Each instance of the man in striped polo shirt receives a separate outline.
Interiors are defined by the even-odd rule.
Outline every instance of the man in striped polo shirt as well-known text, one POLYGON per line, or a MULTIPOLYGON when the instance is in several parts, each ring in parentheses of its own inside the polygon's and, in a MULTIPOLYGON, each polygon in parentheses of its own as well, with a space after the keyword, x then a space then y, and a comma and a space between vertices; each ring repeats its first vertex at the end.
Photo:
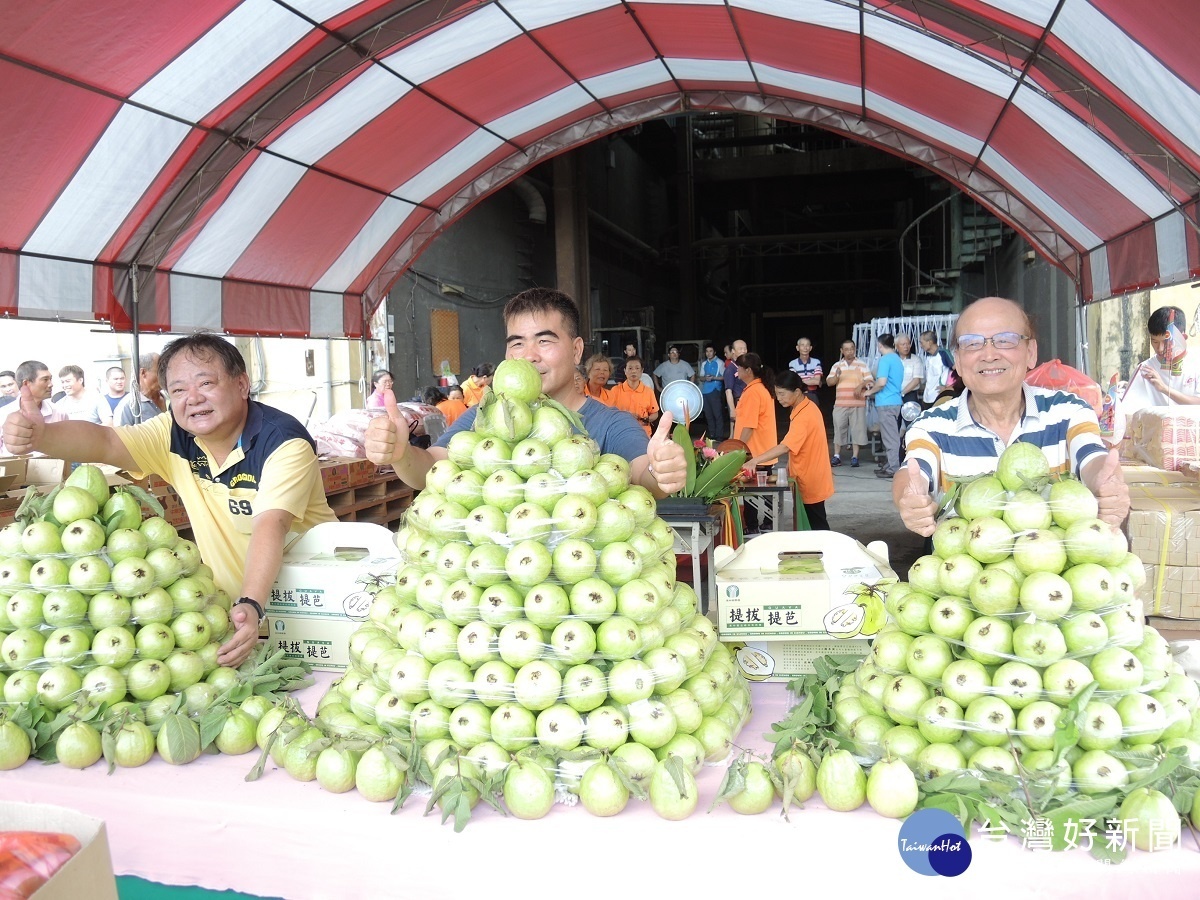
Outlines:
POLYGON ((929 537, 936 527, 937 498, 948 489, 952 479, 994 472, 1003 449, 1020 439, 1041 447, 1053 472, 1069 472, 1082 480, 1099 500, 1099 517, 1118 526, 1129 512, 1130 500, 1115 450, 1105 451, 1094 410, 1074 394, 1024 385, 1025 375, 1037 363, 1037 345, 1030 320, 1022 308, 1010 300, 990 296, 968 306, 957 320, 952 338, 956 368, 967 389, 953 401, 925 412, 911 424, 906 435, 906 467, 899 470, 893 482, 893 498, 908 529, 929 537))
POLYGON ((842 358, 835 362, 827 376, 827 384, 836 388, 832 420, 834 428, 834 440, 832 466, 841 466, 840 450, 848 445, 852 448, 851 467, 859 467, 858 455, 860 447, 868 443, 866 423, 866 406, 865 391, 872 386, 874 380, 868 364, 856 356, 856 346, 853 340, 844 340, 841 346, 842 358))

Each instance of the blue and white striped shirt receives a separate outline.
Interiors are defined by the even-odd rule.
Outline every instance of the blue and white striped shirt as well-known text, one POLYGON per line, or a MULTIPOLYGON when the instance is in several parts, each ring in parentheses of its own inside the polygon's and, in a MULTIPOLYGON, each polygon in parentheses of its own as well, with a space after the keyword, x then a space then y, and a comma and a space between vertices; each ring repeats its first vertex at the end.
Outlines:
POLYGON ((1006 446, 1020 440, 1039 446, 1046 455, 1052 473, 1072 472, 1077 478, 1084 464, 1094 455, 1108 452, 1100 437, 1097 417, 1089 405, 1074 394, 1024 384, 1025 414, 1005 444, 993 431, 977 423, 969 411, 967 391, 953 401, 925 411, 909 426, 905 437, 906 459, 914 457, 931 483, 941 492, 947 491, 954 479, 995 473, 1000 455, 1006 446))

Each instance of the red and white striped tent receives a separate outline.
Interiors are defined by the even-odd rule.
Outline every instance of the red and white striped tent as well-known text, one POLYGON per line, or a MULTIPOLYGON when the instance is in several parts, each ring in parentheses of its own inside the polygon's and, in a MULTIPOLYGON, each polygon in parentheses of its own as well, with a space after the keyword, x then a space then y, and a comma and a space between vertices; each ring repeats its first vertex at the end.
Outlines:
POLYGON ((235 333, 358 337, 369 311, 428 242, 473 203, 547 157, 639 121, 688 110, 731 110, 811 123, 918 161, 980 200, 1077 280, 1085 301, 1200 275, 1197 205, 1200 164, 1200 57, 1192 45, 1200 26, 1197 0, 879 0, 360 0, 8 0, 0 4, 0 315, 102 320, 128 329, 136 280, 139 328, 180 331, 203 327, 235 333))

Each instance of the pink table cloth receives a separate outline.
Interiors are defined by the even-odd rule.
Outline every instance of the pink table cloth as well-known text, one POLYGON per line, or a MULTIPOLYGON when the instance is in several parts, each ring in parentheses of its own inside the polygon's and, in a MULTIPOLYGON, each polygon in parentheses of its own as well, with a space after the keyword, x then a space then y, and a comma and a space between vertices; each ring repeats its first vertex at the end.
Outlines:
MULTIPOLYGON (((425 798, 414 796, 397 816, 388 816, 389 804, 368 803, 355 792, 331 796, 314 783, 301 783, 269 764, 263 778, 251 784, 243 780, 257 755, 239 757, 206 756, 186 767, 173 767, 156 758, 143 768, 106 775, 102 764, 81 772, 30 762, 16 771, 0 772, 0 799, 62 805, 106 820, 115 871, 160 882, 300 900, 401 897, 609 897, 669 890, 672 896, 767 896, 767 890, 797 894, 850 889, 857 896, 987 897, 1194 898, 1200 895, 1200 853, 1186 828, 1182 847, 1154 854, 1134 852, 1118 867, 1107 866, 1078 851, 1057 854, 1024 849, 1015 837, 996 843, 973 838, 971 867, 956 879, 920 876, 905 866, 896 847, 900 822, 880 817, 866 806, 852 813, 831 813, 816 796, 784 821, 776 810, 759 816, 739 816, 725 805, 706 815, 724 768, 706 767, 699 778, 700 805, 695 815, 679 823, 662 820, 645 804, 633 800, 622 814, 606 819, 592 817, 581 807, 555 806, 543 820, 508 819, 481 805, 462 834, 423 813, 425 798)), ((765 749, 761 735, 785 714, 789 700, 782 684, 752 684, 755 714, 740 736, 741 745, 765 749)), ((310 713, 333 676, 324 673, 300 698, 310 713)))

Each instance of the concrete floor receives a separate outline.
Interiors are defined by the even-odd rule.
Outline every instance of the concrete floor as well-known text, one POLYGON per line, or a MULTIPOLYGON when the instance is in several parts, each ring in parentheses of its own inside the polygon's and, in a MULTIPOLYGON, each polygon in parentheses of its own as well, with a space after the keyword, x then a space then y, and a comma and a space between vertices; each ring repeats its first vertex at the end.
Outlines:
POLYGON ((875 463, 863 455, 859 469, 850 468, 847 462, 833 469, 835 480, 835 494, 825 505, 831 529, 853 537, 864 545, 878 539, 887 544, 892 567, 902 579, 906 578, 907 570, 916 559, 923 554, 924 538, 909 531, 905 528, 893 503, 891 495, 891 480, 879 478, 874 474, 875 463))

